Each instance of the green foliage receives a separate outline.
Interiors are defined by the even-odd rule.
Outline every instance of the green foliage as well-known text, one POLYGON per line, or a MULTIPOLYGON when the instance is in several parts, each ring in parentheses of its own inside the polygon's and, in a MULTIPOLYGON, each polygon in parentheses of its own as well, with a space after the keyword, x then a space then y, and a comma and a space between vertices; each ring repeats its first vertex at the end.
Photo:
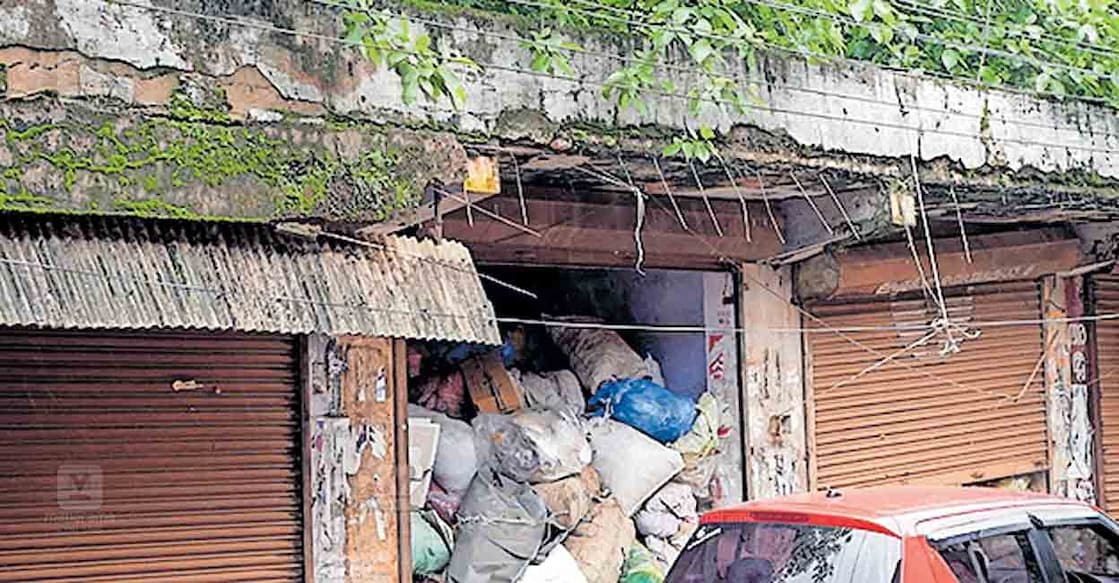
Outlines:
POLYGON ((375 7, 372 0, 351 0, 351 9, 345 12, 343 19, 347 42, 359 46, 364 55, 378 67, 387 67, 395 72, 401 80, 403 101, 411 106, 421 92, 429 100, 448 98, 456 109, 462 106, 467 96, 465 89, 455 67, 475 69, 479 66, 471 60, 451 52, 445 45, 437 48, 429 34, 414 29, 407 19, 390 17, 375 7))
POLYGON ((671 143, 664 147, 662 153, 666 156, 671 157, 679 155, 683 155, 686 160, 697 160, 704 163, 708 162, 711 158, 719 156, 718 150, 712 141, 715 137, 715 132, 711 127, 701 126, 697 132, 689 132, 687 139, 676 135, 671 143))
POLYGON ((531 40, 522 42, 522 47, 533 52, 531 67, 533 71, 559 75, 572 76, 574 72, 571 67, 568 58, 568 53, 583 50, 579 45, 566 41, 552 29, 546 28, 542 30, 533 32, 531 40))
MULTIPOLYGON (((531 3, 509 0, 429 0, 436 4, 511 13, 549 24, 524 42, 533 52, 532 70, 570 76, 570 64, 564 54, 573 50, 556 31, 562 28, 591 28, 617 33, 632 39, 632 53, 609 75, 602 93, 621 107, 645 111, 644 96, 652 92, 678 92, 661 68, 667 59, 679 63, 678 55, 687 58, 685 65, 700 77, 685 90, 693 116, 706 107, 743 111, 753 99, 750 85, 732 72, 741 69, 735 61, 746 60, 749 66, 758 48, 784 49, 815 58, 846 57, 909 70, 919 70, 986 84, 1103 100, 1119 108, 1119 0, 723 0, 535 0, 531 3)), ((346 14, 347 30, 375 31, 355 37, 376 45, 409 46, 425 35, 408 35, 406 25, 355 10, 346 14), (364 23, 380 22, 372 28, 364 23)), ((366 50, 371 58, 385 60, 380 50, 366 50)))

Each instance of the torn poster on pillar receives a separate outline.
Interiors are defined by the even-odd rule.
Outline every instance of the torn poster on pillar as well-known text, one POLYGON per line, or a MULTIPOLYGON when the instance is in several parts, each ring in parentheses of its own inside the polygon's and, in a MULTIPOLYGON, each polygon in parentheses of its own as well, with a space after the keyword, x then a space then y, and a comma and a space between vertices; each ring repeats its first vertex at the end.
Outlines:
MULTIPOLYGON (((341 580, 345 573, 345 507, 352 498, 348 477, 360 472, 362 455, 367 448, 374 459, 384 459, 387 447, 384 428, 366 424, 353 425, 349 418, 325 417, 316 419, 313 424, 311 439, 313 548, 317 580, 330 581, 341 580)), ((384 514, 379 508, 370 507, 367 500, 362 507, 362 516, 373 516, 378 522, 378 536, 384 531, 384 514)))
POLYGON ((348 419, 342 418, 321 418, 314 421, 311 438, 312 502, 313 549, 315 578, 321 581, 339 581, 344 577, 346 566, 344 553, 345 541, 345 506, 350 494, 346 471, 347 464, 356 472, 356 463, 353 459, 348 419))
POLYGON ((703 283, 704 320, 706 332, 705 342, 706 352, 706 387, 721 406, 720 417, 723 421, 712 488, 711 501, 715 507, 744 500, 744 488, 742 476, 742 425, 738 368, 739 364, 736 305, 736 288, 733 275, 729 273, 705 273, 703 283))

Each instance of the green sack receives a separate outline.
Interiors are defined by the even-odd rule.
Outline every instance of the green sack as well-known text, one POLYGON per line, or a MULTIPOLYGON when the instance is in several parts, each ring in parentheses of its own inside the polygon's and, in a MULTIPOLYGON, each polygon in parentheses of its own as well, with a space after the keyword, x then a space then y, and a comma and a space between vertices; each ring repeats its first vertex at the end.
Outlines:
POLYGON ((618 583, 663 583, 664 575, 652 552, 640 543, 635 543, 630 549, 623 565, 621 578, 618 583))
POLYGON ((412 572, 417 575, 435 575, 442 571, 448 564, 453 546, 453 531, 432 511, 411 511, 411 538, 412 572))

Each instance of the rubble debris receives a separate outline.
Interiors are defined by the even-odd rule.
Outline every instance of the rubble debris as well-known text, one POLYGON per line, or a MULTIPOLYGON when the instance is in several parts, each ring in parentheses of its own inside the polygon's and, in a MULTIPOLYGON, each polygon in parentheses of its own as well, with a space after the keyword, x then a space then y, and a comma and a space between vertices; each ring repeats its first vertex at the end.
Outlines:
POLYGON ((662 443, 675 442, 691 429, 696 417, 696 404, 687 397, 675 394, 647 379, 623 379, 604 383, 587 403, 592 414, 605 415, 631 426, 662 443))
POLYGON ((643 503, 677 474, 685 466, 679 453, 659 443, 626 424, 611 420, 602 420, 591 424, 590 435, 591 446, 594 454, 592 464, 601 477, 603 483, 618 501, 627 516, 632 516, 643 503))
POLYGON ((634 526, 616 499, 610 498, 594 506, 588 519, 579 525, 563 544, 579 565, 588 583, 617 583, 625 560, 636 539, 634 526))
POLYGON ((447 581, 454 583, 511 583, 519 578, 540 549, 546 528, 547 508, 530 487, 504 476, 492 467, 485 466, 479 470, 467 491, 458 513, 458 535, 446 573, 447 581))
POLYGON ((450 562, 451 550, 454 546, 454 535, 452 529, 434 512, 412 510, 411 515, 411 542, 412 572, 417 575, 424 576, 439 574, 450 562))
POLYGON ((463 421, 455 419, 441 413, 410 404, 408 408, 409 418, 421 418, 429 420, 440 427, 439 444, 436 450, 432 474, 435 481, 447 491, 459 493, 465 492, 477 469, 477 457, 474 441, 474 432, 470 425, 463 421))
POLYGON ((537 374, 528 372, 511 371, 522 387, 527 406, 534 409, 550 410, 564 412, 574 416, 582 415, 585 407, 582 389, 579 380, 574 373, 568 370, 555 371, 537 374))
POLYGON ((649 374, 645 361, 613 330, 554 327, 547 329, 553 341, 568 358, 573 371, 588 390, 594 392, 602 383, 619 378, 643 378, 649 374))
POLYGON ((517 382, 506 368, 500 352, 495 351, 463 361, 461 367, 467 390, 477 410, 483 413, 509 413, 525 407, 524 397, 517 382))
POLYGON ((571 529, 589 513, 596 497, 602 488, 596 469, 587 465, 578 475, 547 483, 536 484, 532 487, 549 509, 552 521, 565 530, 571 529))

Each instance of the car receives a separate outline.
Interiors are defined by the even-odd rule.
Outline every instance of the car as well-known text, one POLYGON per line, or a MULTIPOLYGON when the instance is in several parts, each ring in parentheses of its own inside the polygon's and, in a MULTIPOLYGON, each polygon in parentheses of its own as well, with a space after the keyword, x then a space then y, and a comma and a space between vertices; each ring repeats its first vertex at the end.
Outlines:
POLYGON ((1040 494, 1013 492, 991 488, 953 487, 882 486, 823 492, 756 501, 709 511, 701 517, 700 524, 666 576, 666 583, 971 583, 1119 583, 1119 525, 1100 510, 1087 503, 1040 494))

